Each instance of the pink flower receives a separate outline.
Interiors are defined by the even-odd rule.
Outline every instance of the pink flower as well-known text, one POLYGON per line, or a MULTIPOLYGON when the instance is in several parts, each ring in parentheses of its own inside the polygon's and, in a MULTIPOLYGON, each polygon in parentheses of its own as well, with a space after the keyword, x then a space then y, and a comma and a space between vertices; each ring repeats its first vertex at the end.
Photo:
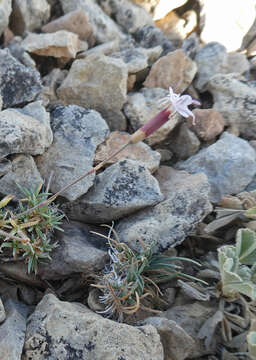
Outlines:
POLYGON ((191 115, 193 119, 193 125, 195 122, 195 117, 191 110, 187 107, 192 104, 196 105, 200 105, 199 101, 192 99, 192 97, 188 95, 182 95, 174 93, 171 87, 169 87, 169 94, 164 98, 159 103, 166 107, 153 118, 145 124, 132 135, 130 139, 130 143, 136 143, 143 140, 157 130, 173 116, 177 112, 187 119, 191 115))
POLYGON ((168 106, 172 112, 172 116, 175 112, 177 112, 184 117, 187 118, 192 115, 193 120, 193 124, 195 121, 195 117, 191 110, 187 107, 192 104, 197 105, 201 105, 199 101, 195 100, 189 95, 185 95, 175 94, 172 89, 173 88, 169 87, 169 93, 165 98, 161 100, 161 103, 168 106))

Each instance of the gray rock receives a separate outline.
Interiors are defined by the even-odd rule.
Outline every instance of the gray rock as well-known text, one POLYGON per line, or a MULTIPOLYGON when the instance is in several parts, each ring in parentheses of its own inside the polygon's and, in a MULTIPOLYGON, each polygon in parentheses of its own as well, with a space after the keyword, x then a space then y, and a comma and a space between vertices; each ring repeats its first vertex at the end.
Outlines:
POLYGON ((8 44, 8 48, 12 56, 18 60, 20 62, 27 67, 37 68, 36 67, 36 62, 32 58, 25 50, 21 45, 22 41, 22 39, 18 37, 15 37, 13 41, 12 41, 8 44))
POLYGON ((190 157, 198 152, 200 147, 200 142, 197 136, 189 129, 185 123, 182 123, 181 126, 177 126, 169 137, 168 140, 168 147, 176 157, 176 159, 180 160, 184 160, 190 157))
POLYGON ((150 48, 155 47, 159 45, 161 46, 163 50, 162 55, 166 55, 168 52, 176 50, 175 49, 175 48, 171 41, 168 40, 160 29, 155 26, 147 25, 140 27, 136 32, 135 31, 134 37, 137 43, 141 46, 146 48, 150 48))
POLYGON ((195 56, 198 52, 200 48, 200 40, 198 36, 194 31, 193 33, 186 38, 183 42, 182 45, 182 49, 190 58, 194 60, 195 56))
POLYGON ((0 324, 5 321, 6 317, 6 314, 4 306, 1 297, 0 300, 0 324))
POLYGON ((14 280, 20 283, 24 283, 32 287, 35 287, 44 289, 45 287, 45 283, 41 280, 34 274, 28 274, 27 270, 28 266, 23 262, 2 262, 4 263, 0 263, 0 270, 1 274, 5 274, 7 278, 15 279, 14 280))
POLYGON ((143 50, 144 49, 136 48, 129 48, 119 52, 115 52, 111 54, 111 57, 121 59, 127 66, 129 74, 130 73, 136 73, 147 68, 148 66, 148 58, 143 50))
POLYGON ((9 17, 11 13, 12 9, 12 0, 4 0, 0 2, 0 36, 8 26, 9 21, 9 17))
MULTIPOLYGON (((107 2, 109 6, 109 10, 111 11, 111 15, 115 18, 116 21, 124 31, 130 33, 134 33, 138 28, 142 26, 147 25, 153 26, 154 24, 152 17, 147 11, 140 6, 135 3, 125 0, 113 0, 107 2)), ((104 1, 100 1, 100 5, 102 3, 106 8, 104 1)))
POLYGON ((89 190, 87 194, 80 198, 75 202, 64 204, 63 209, 69 218, 91 223, 103 223, 118 219, 126 215, 130 214, 150 205, 155 205, 163 199, 157 180, 152 176, 148 170, 137 162, 132 160, 123 160, 110 166, 103 172, 97 176, 94 186, 89 190))
POLYGON ((226 48, 221 44, 217 42, 210 42, 201 48, 195 56, 195 60, 198 66, 198 70, 197 79, 195 83, 196 88, 201 91, 205 90, 205 88, 209 80, 215 75, 221 73, 238 73, 242 74, 249 70, 250 66, 245 54, 228 54, 226 48))
POLYGON ((233 74, 223 75, 219 74, 212 77, 208 83, 207 88, 212 94, 214 99, 214 104, 213 108, 221 113, 225 121, 226 125, 230 125, 239 131, 241 135, 249 139, 254 139, 256 135, 256 89, 253 83, 246 82, 244 78, 233 74))
POLYGON ((44 118, 28 116, 24 114, 22 109, 9 109, 0 112, 0 129, 1 133, 0 144, 0 158, 12 154, 22 153, 34 155, 42 154, 45 150, 52 142, 52 132, 50 126, 48 113, 46 113, 44 108, 42 111, 45 117, 44 118))
POLYGON ((100 315, 96 314, 83 305, 78 303, 70 303, 59 300, 54 295, 50 294, 45 296, 37 306, 35 312, 30 316, 27 328, 25 345, 24 360, 42 360, 49 356, 53 359, 63 360, 72 357, 76 359, 103 359, 107 360, 118 359, 135 360, 133 359, 154 360, 163 360, 163 349, 157 332, 153 326, 149 325, 136 328, 125 324, 119 324, 115 322, 101 317, 100 315))
MULTIPOLYGON (((53 175, 51 182, 51 191, 55 193, 90 170, 93 166, 93 160, 96 147, 102 142, 109 133, 108 126, 100 114, 95 111, 84 108, 74 105, 68 106, 57 106, 51 113, 51 122, 54 135, 53 143, 47 151, 41 156, 36 159, 37 165, 42 177, 48 181, 51 171, 53 175)), ((91 174, 61 194, 66 198, 70 200, 75 200, 82 195, 86 193, 89 188, 93 185, 95 174, 91 174)))
POLYGON ((152 150, 150 146, 149 146, 143 142, 139 142, 135 144, 131 144, 114 157, 110 158, 113 153, 117 151, 123 146, 130 140, 131 135, 125 132, 121 132, 115 131, 116 132, 111 132, 106 141, 99 146, 96 151, 94 161, 95 164, 99 164, 100 162, 105 161, 105 167, 113 164, 120 160, 131 159, 129 160, 134 160, 139 164, 143 166, 147 169, 153 174, 159 167, 161 156, 158 151, 152 150), (108 162, 104 159, 109 158, 108 162))
POLYGON ((174 321, 165 318, 155 317, 150 317, 142 321, 143 325, 150 325, 154 326, 157 330, 159 334, 164 348, 165 360, 183 360, 187 358, 192 352, 192 348, 193 348, 195 344, 193 338, 181 327, 174 321))
POLYGON ((78 9, 82 9, 86 14, 88 19, 88 23, 92 26, 93 34, 96 39, 96 43, 104 43, 108 41, 113 40, 117 38, 121 40, 124 36, 119 28, 115 22, 106 14, 104 12, 98 4, 93 0, 78 0, 74 1, 66 0, 60 0, 61 5, 63 10, 65 14, 78 9))
MULTIPOLYGON (((124 112, 130 123, 134 132, 138 129, 162 110, 163 110, 163 106, 158 102, 162 99, 167 95, 168 95, 168 91, 160 88, 143 88, 139 91, 130 93, 128 95, 126 104, 124 106, 124 112)), ((158 144, 162 142, 166 139, 178 122, 181 117, 176 113, 172 118, 172 119, 165 123, 161 128, 156 131, 145 140, 151 146, 158 144)))
POLYGON ((203 304, 199 302, 194 302, 186 305, 174 306, 169 309, 161 314, 160 313, 160 317, 176 323, 187 335, 194 340, 194 344, 190 347, 189 352, 189 358, 194 359, 216 351, 216 343, 217 337, 213 337, 212 342, 208 348, 205 347, 203 340, 199 339, 198 334, 201 328, 208 319, 213 316, 216 311, 216 307, 210 305, 209 303, 203 304))
POLYGON ((183 162, 177 163, 177 168, 185 170, 191 173, 203 173, 207 175, 211 188, 210 198, 212 202, 218 203, 224 195, 236 194, 244 190, 256 173, 256 154, 254 149, 249 145, 247 141, 226 132, 221 137, 216 143, 202 150, 197 154, 183 162))
POLYGON ((109 55, 114 52, 119 52, 120 48, 120 42, 117 38, 116 40, 109 41, 105 43, 95 46, 86 51, 79 53, 77 56, 78 59, 82 59, 88 57, 86 56, 95 55, 109 55))
POLYGON ((152 208, 142 210, 133 215, 119 221, 115 229, 119 235, 120 241, 127 243, 132 248, 138 251, 142 250, 140 243, 137 239, 139 238, 145 242, 148 246, 152 245, 153 240, 155 244, 154 251, 156 252, 170 247, 174 247, 183 242, 185 238, 206 215, 211 212, 212 208, 208 198, 210 187, 206 176, 202 174, 191 175, 185 172, 178 171, 168 167, 160 167, 156 174, 162 193, 165 195, 165 200, 156 205, 152 208))
POLYGON ((28 68, 15 59, 10 53, 7 48, 3 50, 0 50, 0 93, 3 99, 3 107, 5 108, 13 106, 22 104, 26 102, 33 101, 37 95, 38 95, 42 88, 40 79, 40 75, 37 70, 32 68, 28 68))
POLYGON ((120 359, 132 360, 136 359, 147 360, 164 360, 163 351, 159 336, 153 326, 148 325, 137 328, 124 324, 119 324, 113 321, 103 318, 99 315, 94 313, 85 306, 78 303, 71 303, 59 301, 54 295, 50 294, 45 296, 37 306, 35 312, 30 316, 27 328, 24 356, 24 360, 42 360, 46 358, 51 359, 65 360, 69 358, 80 359, 102 359, 107 360, 120 359))
POLYGON ((11 161, 5 158, 1 158, 0 161, 0 176, 2 176, 6 174, 10 171, 12 170, 12 165, 11 161))
POLYGON ((4 304, 7 317, 4 323, 0 325, 0 348, 1 358, 5 360, 15 360, 21 359, 25 336, 26 326, 26 321, 28 310, 28 308, 23 304, 10 300, 5 301, 4 304))
POLYGON ((46 0, 42 0, 38 1, 34 0, 13 0, 13 8, 10 20, 10 27, 14 34, 21 35, 26 31, 32 31, 38 29, 47 22, 50 17, 50 6, 46 0))
POLYGON ((60 30, 53 33, 40 33, 42 34, 31 33, 24 39, 21 45, 25 50, 31 53, 42 56, 51 56, 57 58, 64 58, 66 59, 75 58, 78 51, 83 50, 87 50, 88 44, 85 42, 80 41, 78 35, 66 30, 60 30))
POLYGON ((83 273, 88 275, 103 268, 108 258, 107 252, 107 248, 105 244, 105 240, 99 236, 92 234, 91 231, 102 233, 102 228, 70 221, 65 223, 60 227, 65 231, 61 232, 56 232, 56 241, 58 242, 58 246, 51 254, 52 260, 46 264, 40 264, 38 273, 42 279, 53 280, 60 279, 78 273, 83 273))
POLYGON ((27 189, 31 189, 36 188, 39 184, 43 184, 43 179, 42 179, 34 161, 33 157, 29 155, 25 155, 21 154, 22 155, 17 155, 13 157, 11 164, 12 166, 11 170, 7 172, 4 176, 0 178, 0 193, 4 195, 10 194, 15 195, 15 198, 18 199, 24 198, 24 194, 20 190, 17 185, 17 184, 27 188, 27 189))
POLYGON ((126 100, 128 71, 126 66, 122 60, 116 59, 101 55, 92 55, 84 59, 74 61, 68 75, 61 85, 57 90, 57 94, 60 100, 65 104, 74 104, 95 109, 100 112, 103 117, 108 123, 112 130, 125 130, 126 126, 126 122, 121 110, 126 100))

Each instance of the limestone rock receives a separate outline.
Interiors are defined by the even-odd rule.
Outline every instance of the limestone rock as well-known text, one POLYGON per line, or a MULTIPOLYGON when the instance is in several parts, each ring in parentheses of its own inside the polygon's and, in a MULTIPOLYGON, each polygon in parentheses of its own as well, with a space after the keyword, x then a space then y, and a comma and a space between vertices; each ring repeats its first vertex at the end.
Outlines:
MULTIPOLYGON (((128 159, 132 160, 136 160, 136 162, 148 169, 152 173, 158 169, 160 161, 160 155, 157 151, 153 151, 148 145, 142 142, 135 144, 130 144, 128 148, 125 149, 120 153, 108 161, 107 161, 106 165, 110 165, 120 160, 128 159)), ((111 132, 109 136, 104 143, 98 146, 95 155, 94 161, 97 165, 99 163, 119 149, 129 141, 130 136, 128 133, 115 131, 116 132, 111 132)))
POLYGON ((147 25, 141 27, 135 32, 134 37, 137 43, 141 46, 145 48, 150 48, 158 46, 161 46, 163 50, 162 55, 165 55, 171 51, 175 51, 175 47, 173 43, 169 40, 165 36, 160 29, 155 26, 147 25))
MULTIPOLYGON (((53 175, 51 182, 51 191, 55 193, 65 186, 84 174, 92 168, 94 155, 97 145, 104 141, 109 132, 107 124, 97 111, 84 108, 74 105, 68 106, 57 106, 51 113, 51 120, 54 137, 51 147, 41 156, 36 159, 38 168, 43 178, 48 180, 52 171, 53 175)), ((69 200, 74 200, 86 193, 93 184, 95 174, 91 174, 61 194, 69 200)))
POLYGON ((237 53, 232 53, 228 54, 226 48, 222 44, 215 42, 210 42, 201 48, 198 52, 195 57, 195 61, 197 64, 198 70, 198 74, 195 83, 196 88, 202 91, 206 88, 208 81, 215 75, 221 73, 238 73, 242 74, 250 69, 249 63, 245 55, 237 53))
POLYGON ((11 161, 6 158, 1 158, 0 161, 0 175, 1 177, 6 174, 10 171, 12 170, 12 165, 11 161))
POLYGON ((224 75, 218 74, 211 78, 207 86, 207 90, 209 90, 213 96, 214 102, 213 109, 221 113, 225 121, 225 125, 229 125, 238 130, 244 138, 254 139, 256 135, 256 89, 253 83, 246 82, 244 78, 231 74, 224 75))
POLYGON ((64 212, 72 219, 76 219, 88 223, 106 223, 137 211, 143 208, 154 205, 163 200, 163 196, 160 191, 158 183, 154 177, 150 174, 148 170, 135 161, 131 160, 123 160, 112 165, 97 176, 94 186, 88 192, 88 193, 74 202, 63 205, 64 212))
POLYGON ((6 314, 4 306, 2 301, 0 297, 0 324, 4 322, 6 318, 6 314))
MULTIPOLYGON (((163 109, 159 102, 162 99, 167 95, 168 95, 168 91, 160 88, 143 88, 139 91, 128 94, 127 102, 124 106, 124 112, 130 123, 134 132, 138 129, 163 109)), ((158 144, 164 141, 168 136, 177 124, 180 118, 180 115, 176 113, 174 116, 159 129, 147 138, 146 142, 151 146, 158 144)))
POLYGON ((165 360, 184 360, 193 352, 191 351, 194 346, 194 341, 192 337, 180 326, 174 321, 165 318, 155 317, 149 317, 143 321, 144 326, 145 324, 154 326, 157 330, 159 334, 164 348, 165 360))
POLYGON ((28 35, 22 43, 23 48, 28 52, 43 56, 52 56, 57 58, 61 57, 68 58, 75 58, 77 53, 81 48, 80 41, 77 34, 65 30, 61 30, 54 33, 44 34, 38 34, 32 33, 28 35))
POLYGON ((143 50, 139 48, 129 48, 115 53, 115 52, 111 54, 111 57, 115 58, 120 59, 127 65, 128 71, 130 73, 136 73, 147 68, 148 66, 148 58, 143 50))
POLYGON ((25 155, 21 154, 22 155, 17 155, 13 157, 11 164, 12 164, 12 168, 7 174, 0 178, 0 193, 4 195, 12 194, 15 195, 15 198, 18 199, 24 198, 24 193, 21 192, 17 185, 17 184, 30 189, 36 188, 40 184, 44 183, 43 179, 42 179, 34 161, 33 157, 29 155, 25 155))
POLYGON ((211 185, 211 190, 210 197, 212 202, 218 203, 224 195, 236 194, 243 191, 250 182, 256 173, 256 154, 254 149, 244 140, 226 132, 225 132, 216 143, 202 150, 197 154, 183 162, 178 163, 177 167, 192 173, 202 173, 206 174, 211 185))
POLYGON ((107 251, 107 247, 104 240, 100 237, 91 233, 91 231, 102 233, 102 229, 95 226, 88 225, 79 223, 79 222, 70 221, 62 224, 61 228, 65 231, 61 232, 56 232, 56 241, 58 242, 58 246, 51 254, 52 260, 46 264, 39 264, 39 274, 42 279, 53 280, 61 279, 78 273, 83 273, 88 275, 103 268, 108 258, 107 251))
POLYGON ((25 103, 34 100, 41 90, 42 86, 41 85, 40 76, 39 72, 35 69, 29 68, 23 65, 12 56, 8 50, 9 49, 0 50, 0 94, 3 99, 3 106, 4 108, 13 106, 25 103))
POLYGON ((192 156, 198 152, 200 147, 200 142, 196 135, 189 129, 185 123, 180 124, 182 125, 176 127, 171 135, 169 136, 168 141, 168 149, 170 149, 175 156, 177 160, 184 160, 192 156))
POLYGON ((13 8, 10 20, 10 26, 12 31, 17 35, 22 35, 26 31, 33 31, 40 28, 44 24, 47 22, 50 17, 50 6, 46 0, 13 0, 13 8))
POLYGON ((195 132, 197 136, 201 139, 205 141, 213 140, 219 135, 223 132, 225 123, 223 118, 221 114, 217 111, 213 109, 194 109, 193 112, 195 116, 195 123, 193 124, 192 116, 187 119, 187 123, 190 129, 195 132))
POLYGON ((74 1, 66 0, 60 0, 61 5, 65 15, 66 14, 77 9, 82 9, 86 14, 88 18, 88 22, 92 27, 93 31, 93 35, 95 38, 97 43, 104 43, 111 40, 117 39, 121 39, 124 37, 122 33, 116 23, 106 14, 104 12, 98 4, 93 0, 78 0, 74 1))
POLYGON ((20 37, 16 37, 8 44, 8 48, 12 56, 18 60, 20 62, 27 67, 31 67, 35 69, 36 69, 36 63, 32 57, 30 55, 22 46, 22 40, 20 37))
POLYGON ((61 30, 65 30, 74 33, 78 35, 80 40, 88 41, 91 46, 94 45, 95 40, 93 37, 93 30, 91 25, 88 20, 86 13, 81 9, 77 9, 66 14, 54 20, 43 26, 41 30, 46 33, 50 33, 55 32, 61 30))
POLYGON ((125 242, 132 248, 138 251, 142 250, 140 243, 137 239, 139 238, 144 241, 146 245, 152 245, 152 238, 155 243, 154 252, 170 247, 174 247, 183 242, 185 238, 206 215, 211 212, 212 207, 208 199, 210 188, 207 178, 204 174, 191 175, 185 172, 175 170, 169 167, 165 166, 159 169, 156 174, 156 178, 159 183, 161 192, 165 195, 165 200, 151 208, 142 210, 119 221, 115 229, 121 241, 125 242))
POLYGON ((0 2, 0 36, 8 26, 9 21, 9 17, 11 13, 12 9, 12 0, 4 0, 0 2))
POLYGON ((6 360, 21 359, 25 336, 26 326, 26 321, 28 310, 28 308, 23 304, 13 301, 11 299, 4 301, 4 305, 7 317, 4 323, 0 325, 0 351, 2 359, 6 360))
POLYGON ((197 358, 205 355, 211 352, 216 350, 216 337, 213 337, 213 340, 209 348, 206 348, 202 339, 199 339, 198 334, 201 328, 208 319, 213 316, 217 309, 214 307, 207 304, 203 304, 199 302, 187 304, 186 305, 174 306, 169 309, 161 314, 160 317, 176 323, 176 326, 181 328, 188 336, 194 340, 194 343, 190 344, 192 345, 189 350, 189 358, 197 358))
POLYGON ((116 59, 101 55, 92 55, 84 59, 74 61, 68 75, 61 85, 57 90, 57 94, 60 100, 67 104, 74 104, 95 109, 99 112, 108 123, 112 130, 125 130, 126 126, 126 122, 121 110, 126 100, 128 71, 126 66, 120 59, 116 59))
POLYGON ((154 63, 144 83, 144 86, 150 88, 161 87, 159 88, 169 89, 169 87, 172 87, 176 93, 182 93, 191 83, 197 71, 197 66, 195 62, 188 57, 186 55, 181 49, 169 53, 165 56, 161 57, 156 63, 154 63))
POLYGON ((163 360, 164 358, 162 346, 157 332, 153 326, 149 325, 138 327, 134 327, 124 324, 119 324, 113 321, 102 318, 99 314, 94 313, 85 306, 78 303, 71 303, 59 301, 54 295, 50 294, 45 296, 37 306, 34 313, 30 316, 27 328, 24 356, 24 360, 43 360, 46 356, 61 360, 71 357, 79 359, 86 359, 90 357, 93 359, 102 359, 107 360, 118 359, 135 360, 133 359, 154 360, 163 360))
POLYGON ((23 114, 19 111, 15 109, 11 109, 7 110, 3 110, 0 114, 0 127, 1 131, 0 148, 0 158, 12 154, 22 153, 34 155, 42 154, 45 150, 52 142, 52 133, 49 122, 49 119, 45 121, 39 118, 38 118, 23 114))

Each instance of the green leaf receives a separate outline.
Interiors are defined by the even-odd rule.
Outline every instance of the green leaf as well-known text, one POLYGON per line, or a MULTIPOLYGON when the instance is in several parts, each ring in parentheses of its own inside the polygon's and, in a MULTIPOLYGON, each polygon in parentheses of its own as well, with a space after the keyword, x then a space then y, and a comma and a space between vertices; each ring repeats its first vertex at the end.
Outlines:
POLYGON ((243 264, 248 265, 253 265, 256 261, 256 236, 255 232, 249 229, 240 229, 237 231, 236 242, 236 252, 240 262, 243 264))

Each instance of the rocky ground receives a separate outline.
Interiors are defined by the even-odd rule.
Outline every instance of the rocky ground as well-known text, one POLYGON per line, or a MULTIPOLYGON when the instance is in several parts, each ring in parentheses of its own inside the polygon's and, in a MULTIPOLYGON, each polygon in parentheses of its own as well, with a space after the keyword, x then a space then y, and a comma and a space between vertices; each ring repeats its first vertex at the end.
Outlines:
MULTIPOLYGON (((0 93, 1 97, 0 128, 0 200, 11 193, 14 197, 11 206, 24 197, 18 184, 31 190, 43 183, 53 194, 85 173, 128 141, 131 134, 162 110, 160 100, 167 95, 170 86, 177 93, 186 93, 201 102, 201 106, 193 109, 195 121, 177 114, 143 142, 131 145, 107 163, 97 175, 92 174, 65 191, 56 201, 65 218, 62 227, 64 232, 56 231, 50 240, 59 244, 51 253, 51 259, 39 265, 37 274, 28 273, 25 261, 2 248, 0 255, 0 360, 79 360, 181 360, 185 359, 232 360, 248 358, 247 337, 254 324, 256 293, 255 276, 249 279, 252 292, 238 291, 231 297, 225 296, 217 252, 220 246, 234 244, 238 228, 256 230, 255 214, 245 212, 256 205, 256 26, 255 0, 237 2, 201 0, 1 0, 0 5, 0 93), (113 225, 120 241, 139 253, 147 246, 154 244, 153 253, 187 257, 200 262, 202 267, 189 263, 185 266, 186 274, 206 281, 208 285, 180 277, 160 285, 162 302, 151 300, 149 312, 142 308, 121 322, 98 313, 105 308, 99 297, 101 291, 90 286, 111 262, 107 240, 96 233, 109 236, 102 224, 113 225)), ((7 241, 1 234, 1 244, 7 241)))

